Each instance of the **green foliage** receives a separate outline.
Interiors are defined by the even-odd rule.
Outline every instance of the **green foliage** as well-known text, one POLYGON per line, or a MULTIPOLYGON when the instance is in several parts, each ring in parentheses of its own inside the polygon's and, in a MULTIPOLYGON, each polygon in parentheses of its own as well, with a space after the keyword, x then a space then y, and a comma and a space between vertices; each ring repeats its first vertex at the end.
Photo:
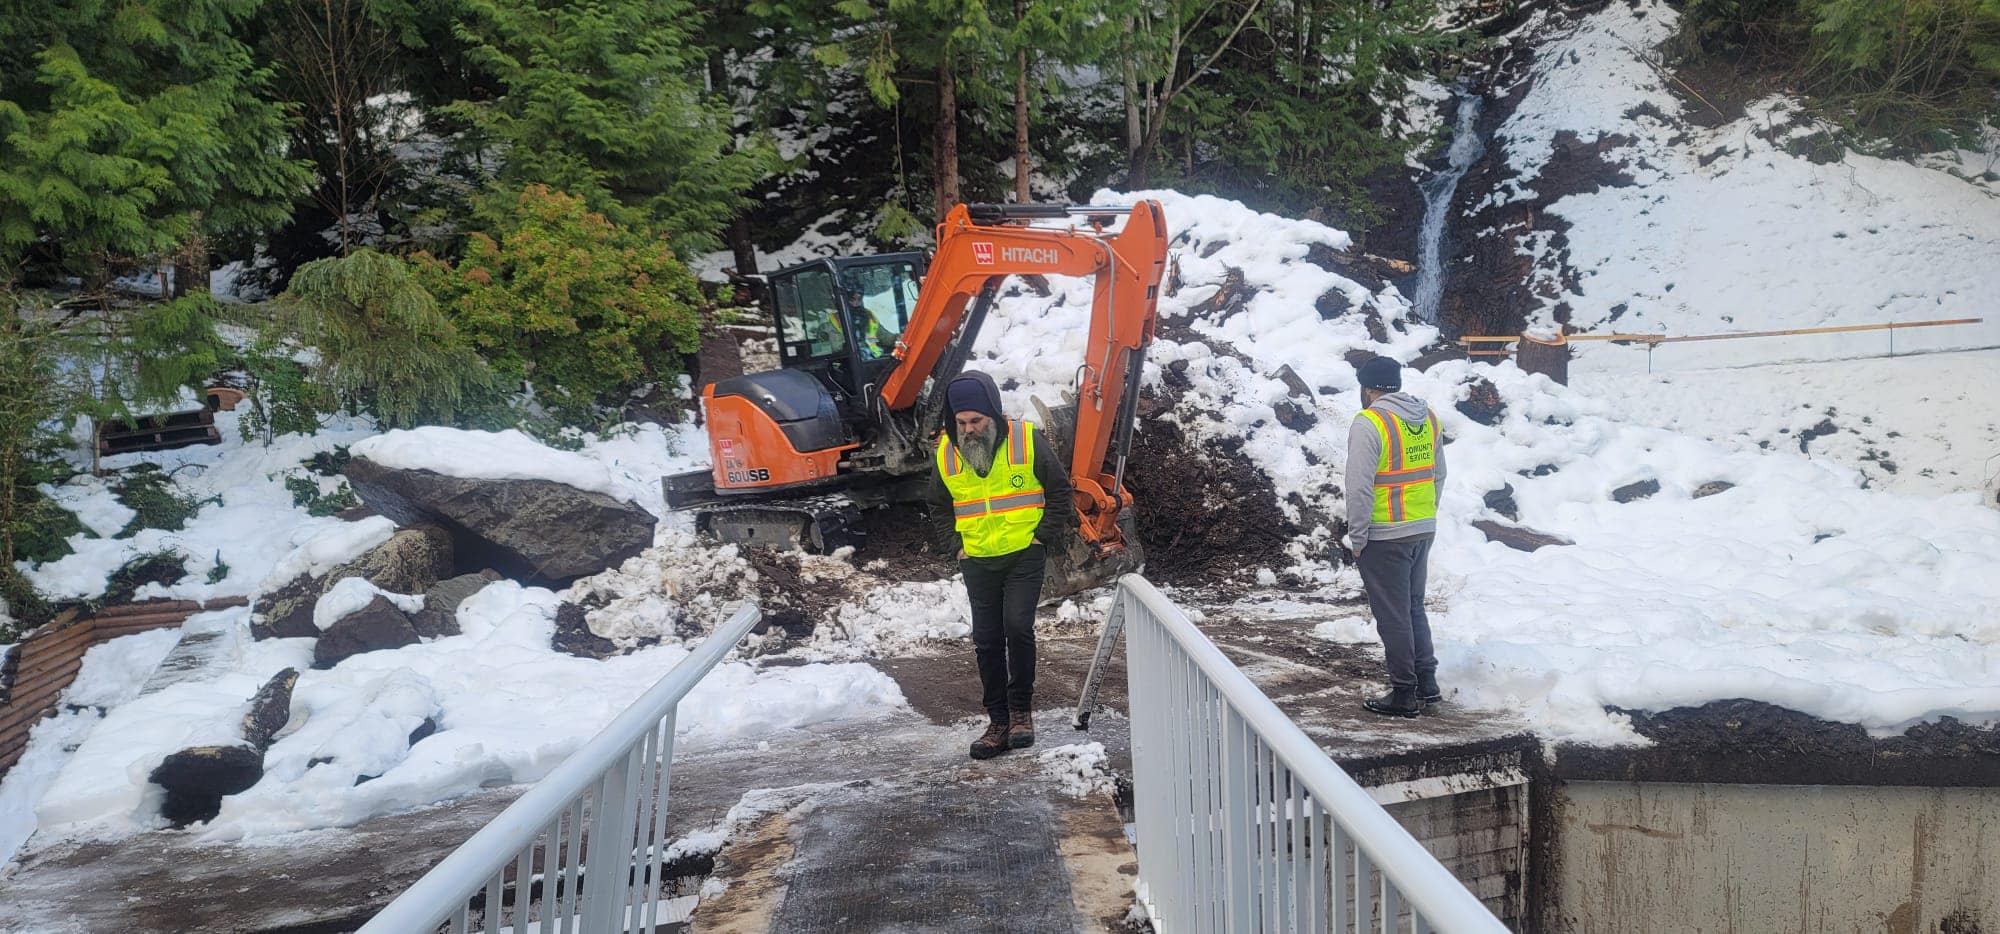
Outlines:
POLYGON ((493 374, 468 345, 403 261, 365 248, 345 257, 315 261, 299 268, 279 301, 284 329, 319 351, 311 378, 354 408, 371 412, 389 427, 450 423, 494 405, 497 398, 493 374))
POLYGON ((246 407, 238 420, 239 435, 246 441, 261 435, 267 443, 276 435, 315 432, 320 426, 322 417, 340 409, 340 400, 330 388, 312 379, 306 366, 285 350, 284 343, 266 334, 240 357, 237 368, 245 374, 246 407))
POLYGON ((172 585, 187 576, 186 554, 176 548, 167 547, 136 555, 109 576, 104 594, 90 601, 94 606, 106 606, 130 602, 140 588, 148 584, 172 585))
POLYGON ((180 530, 208 502, 179 490, 170 477, 152 464, 143 464, 122 475, 114 484, 114 493, 121 503, 137 513, 115 537, 129 539, 144 529, 180 530))
POLYGON ((521 193, 510 212, 493 219, 493 234, 473 234, 463 258, 455 265, 421 254, 414 263, 420 280, 436 295, 460 331, 502 374, 532 383, 540 394, 588 403, 642 381, 669 381, 681 372, 681 356, 697 350, 705 301, 694 278, 662 238, 648 236, 592 212, 581 199, 534 184, 521 193))
POLYGON ((149 264, 206 236, 265 229, 283 220, 306 178, 302 167, 282 155, 284 108, 264 95, 268 76, 235 33, 261 0, 164 0, 143 4, 84 0, 24 0, 0 15, 0 121, 0 279, 12 275, 30 249, 52 251, 60 264, 95 285, 118 263, 149 264))
POLYGON ((1676 42, 1683 53, 1741 61, 1788 73, 1822 111, 1863 137, 1884 140, 1894 150, 1927 151, 1954 145, 1976 136, 1981 124, 2000 121, 2000 0, 1689 0, 1676 42))
POLYGON ((0 563, 0 601, 5 603, 13 620, 12 627, 0 625, 0 642, 16 641, 21 634, 44 625, 53 618, 56 609, 12 563, 0 563))
POLYGON ((306 508, 311 515, 318 517, 330 516, 359 504, 358 498, 344 482, 338 484, 335 490, 330 493, 323 491, 319 482, 310 476, 289 476, 284 479, 285 488, 293 495, 293 505, 306 508))
POLYGON ((50 517, 36 515, 36 501, 43 500, 34 485, 54 479, 48 472, 44 449, 50 438, 49 426, 58 418, 66 394, 55 365, 55 339, 47 329, 18 318, 13 295, 0 289, 0 351, 0 568, 11 568, 14 561, 30 550, 46 555, 54 553, 57 545, 43 539, 50 517))
POLYGON ((214 556, 213 564, 205 579, 207 583, 212 584, 220 583, 226 578, 230 570, 230 566, 224 561, 218 549, 214 556))
POLYGON ((221 306, 206 292, 195 292, 169 302, 111 306, 77 320, 60 333, 60 351, 71 359, 85 376, 85 385, 71 387, 73 408, 99 422, 128 421, 143 413, 180 406, 188 392, 197 394, 233 353, 214 331, 221 306))
POLYGON ((16 489, 17 511, 12 531, 14 556, 18 560, 39 563, 56 560, 74 552, 67 539, 86 530, 78 517, 32 487, 16 489))
POLYGON ((497 97, 458 101, 449 112, 469 123, 504 156, 498 175, 502 200, 530 185, 546 185, 579 196, 595 211, 623 225, 666 233, 685 251, 707 250, 719 244, 715 235, 747 202, 741 195, 773 165, 771 150, 760 144, 738 145, 726 104, 705 94, 701 86, 707 54, 701 43, 702 12, 688 0, 593 0, 556 4, 522 0, 463 0, 465 13, 453 30, 471 64, 490 75, 497 97))

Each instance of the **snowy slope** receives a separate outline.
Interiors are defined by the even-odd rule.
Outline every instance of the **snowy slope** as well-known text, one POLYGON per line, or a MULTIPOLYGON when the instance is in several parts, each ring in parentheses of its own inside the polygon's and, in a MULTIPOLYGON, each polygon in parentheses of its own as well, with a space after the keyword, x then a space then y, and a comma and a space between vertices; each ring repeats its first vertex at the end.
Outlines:
MULTIPOLYGON (((1689 334, 1985 317, 1981 325, 1904 331, 1895 336, 1898 351, 2000 346, 2000 215, 2000 191, 1947 170, 1849 153, 1839 162, 1820 166, 1785 149, 1788 142, 1821 131, 1792 101, 1778 96, 1752 104, 1743 118, 1705 129, 1682 116, 1703 105, 1685 101, 1654 65, 1680 14, 1660 0, 1605 5, 1538 46, 1529 91, 1496 136, 1516 177, 1494 200, 1524 197, 1536 187, 1558 132, 1571 131, 1587 142, 1615 134, 1630 141, 1605 156, 1632 178, 1633 184, 1563 197, 1546 210, 1569 224, 1566 263, 1545 231, 1516 238, 1552 291, 1539 315, 1548 324, 1556 304, 1567 303, 1579 331, 1689 334), (1575 290, 1561 286, 1565 264, 1579 279, 1575 290)), ((1713 366, 1784 360, 1815 360, 1885 352, 1886 333, 1731 341, 1664 347, 1655 355, 1670 366, 1713 366)), ((1580 353, 1581 367, 1643 365, 1643 349, 1598 345, 1580 353)))
MULTIPOLYGON (((1522 711, 1548 736, 1599 742, 1631 741, 1634 734, 1605 705, 1652 709, 1744 696, 1883 731, 1948 714, 1983 723, 2000 716, 2000 512, 1979 507, 1976 495, 1913 496, 1863 489, 1859 472, 1775 445, 1770 450, 1649 427, 1624 409, 1649 402, 1598 399, 1515 369, 1454 361, 1406 377, 1406 387, 1433 403, 1450 440, 1443 526, 1434 556, 1432 589, 1443 676, 1461 703, 1522 711), (1485 493, 1512 485, 1522 523, 1577 543, 1525 554, 1488 541, 1469 521, 1496 517, 1481 504, 1485 493), (1451 406, 1481 376, 1494 382, 1508 407, 1498 425, 1481 425, 1451 406), (1626 505, 1611 501, 1612 489, 1649 478, 1662 485, 1659 495, 1626 505), (1722 495, 1695 499, 1692 492, 1713 480, 1736 484, 1722 495)), ((1355 293, 1355 312, 1327 321, 1314 308, 1320 290, 1360 287, 1305 260, 1310 244, 1341 244, 1343 235, 1319 225, 1262 215, 1230 202, 1148 191, 1163 202, 1186 286, 1160 303, 1163 320, 1187 319, 1234 265, 1259 294, 1225 321, 1192 320, 1198 340, 1158 342, 1157 361, 1192 360, 1182 422, 1197 433, 1238 436, 1277 488, 1328 511, 1337 509, 1346 427, 1360 403, 1345 351, 1363 347, 1408 360, 1435 334, 1409 320, 1399 295, 1355 293), (1285 398, 1282 367, 1291 367, 1311 387, 1318 423, 1301 434, 1278 423, 1273 404, 1285 398), (1361 320, 1365 308, 1388 320, 1388 344, 1374 344, 1361 320)), ((986 369, 1022 384, 1007 400, 1018 407, 1030 390, 1050 398, 1067 384, 1087 315, 1087 285, 1062 283, 1051 300, 1023 293, 1005 301, 988 325, 986 369)), ((1324 564, 1325 541, 1309 536, 1293 553, 1338 591, 1356 589, 1353 573, 1324 564)), ((1190 491, 1140 490, 1142 496, 1185 495, 1190 491)))

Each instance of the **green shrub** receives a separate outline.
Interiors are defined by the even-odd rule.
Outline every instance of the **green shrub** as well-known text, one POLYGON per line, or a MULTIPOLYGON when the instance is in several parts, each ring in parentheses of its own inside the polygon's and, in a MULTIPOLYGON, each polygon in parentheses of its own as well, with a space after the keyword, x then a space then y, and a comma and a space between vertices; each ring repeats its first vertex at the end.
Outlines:
POLYGON ((348 256, 315 261, 299 267, 279 301, 285 329, 319 352, 311 378, 354 409, 372 412, 386 427, 452 423, 498 401, 494 377, 402 261, 371 250, 359 250, 348 256))
POLYGON ((11 565, 0 565, 0 601, 4 601, 13 620, 13 634, 0 633, 0 642, 14 642, 21 634, 44 625, 54 616, 56 609, 17 568, 11 565))
POLYGON ((275 435, 315 432, 320 427, 322 417, 340 409, 339 400, 330 388, 312 379, 307 367, 283 351, 282 343, 272 340, 261 340, 240 358, 238 368, 247 376, 245 408, 238 422, 239 434, 246 442, 261 434, 267 442, 275 435))
POLYGON ((79 518, 31 486, 16 491, 16 496, 22 500, 18 503, 13 538, 15 559, 38 563, 57 560, 74 552, 67 539, 86 530, 79 518))
POLYGON ((542 402, 587 404, 646 380, 669 382, 682 371, 682 356, 697 350, 705 300, 696 281, 665 240, 614 223, 588 209, 582 199, 532 184, 499 216, 491 218, 491 233, 472 234, 463 257, 455 265, 421 253, 414 261, 419 280, 433 293, 459 330, 500 373, 533 384, 542 402))
POLYGON ((114 538, 130 538, 143 529, 151 528, 172 531, 180 530, 208 502, 180 491, 170 477, 151 464, 143 464, 122 475, 114 484, 114 492, 119 501, 135 511, 136 515, 114 538))
POLYGON ((132 600, 137 590, 147 584, 154 583, 171 586, 186 576, 186 555, 177 549, 170 547, 140 554, 129 560, 109 576, 104 594, 91 602, 95 605, 102 606, 124 603, 132 600))
POLYGON ((309 476, 289 476, 283 481, 287 490, 292 493, 294 505, 307 508, 310 514, 317 517, 330 516, 359 504, 359 500, 348 486, 343 481, 333 493, 324 493, 318 481, 309 476))

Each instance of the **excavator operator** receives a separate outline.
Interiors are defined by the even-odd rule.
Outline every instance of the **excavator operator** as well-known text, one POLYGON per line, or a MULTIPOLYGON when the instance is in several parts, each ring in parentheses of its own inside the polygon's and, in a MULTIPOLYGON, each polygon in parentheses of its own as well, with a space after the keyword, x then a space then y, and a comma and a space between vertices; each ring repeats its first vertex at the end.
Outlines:
POLYGON ((1032 701, 1036 668, 1034 622, 1046 568, 1047 542, 1061 542, 1075 520, 1068 467, 1042 445, 1034 423, 1004 417, 998 388, 988 374, 967 370, 947 384, 946 399, 950 413, 936 450, 936 471, 930 492, 934 540, 940 551, 956 551, 970 604, 973 643, 989 727, 970 747, 970 756, 979 761, 1034 744, 1032 701))

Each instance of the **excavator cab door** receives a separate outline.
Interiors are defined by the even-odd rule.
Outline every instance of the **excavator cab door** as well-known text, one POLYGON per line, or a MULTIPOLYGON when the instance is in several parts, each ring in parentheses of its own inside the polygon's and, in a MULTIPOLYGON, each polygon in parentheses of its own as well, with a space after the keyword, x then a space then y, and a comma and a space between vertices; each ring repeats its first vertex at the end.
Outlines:
POLYGON ((924 257, 920 252, 821 260, 788 268, 770 277, 774 317, 778 325, 781 362, 785 368, 811 372, 841 399, 847 409, 896 364, 892 350, 915 309, 924 257))

